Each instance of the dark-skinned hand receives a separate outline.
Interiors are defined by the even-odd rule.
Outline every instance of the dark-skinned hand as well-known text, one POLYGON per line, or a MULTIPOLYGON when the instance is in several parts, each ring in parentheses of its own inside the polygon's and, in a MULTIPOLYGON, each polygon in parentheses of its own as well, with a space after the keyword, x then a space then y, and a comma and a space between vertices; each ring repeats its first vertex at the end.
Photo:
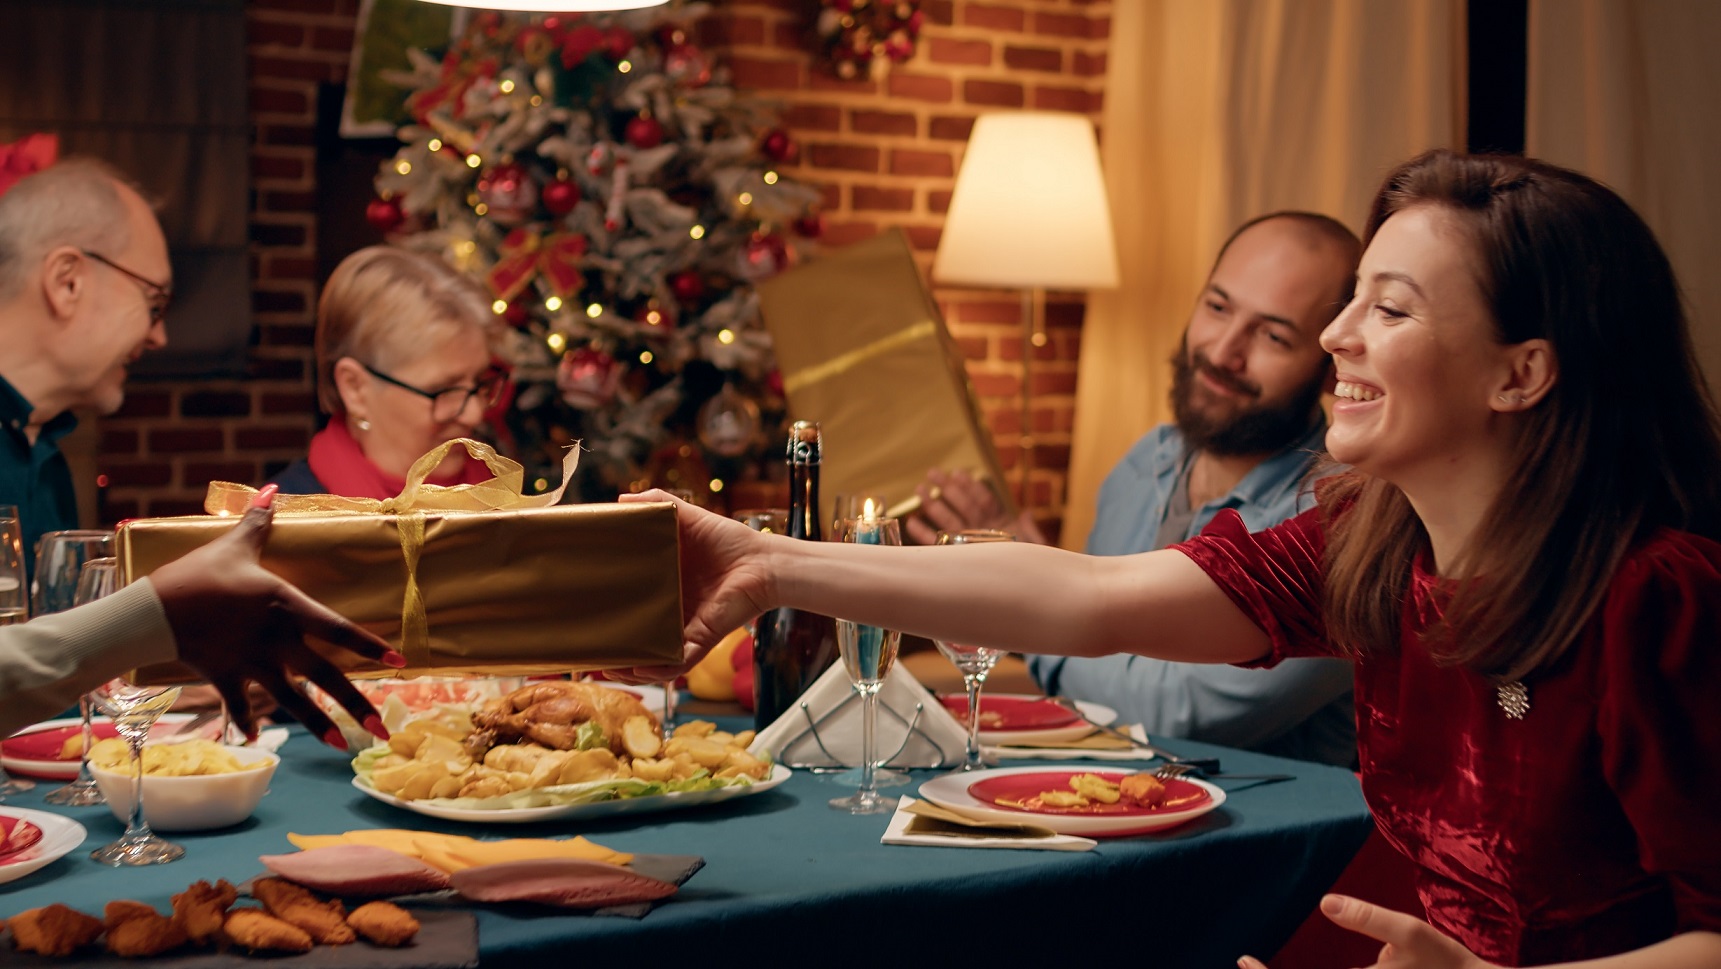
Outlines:
POLYGON ((313 637, 389 666, 402 667, 406 661, 382 639, 347 620, 258 564, 272 521, 275 487, 264 488, 234 528, 217 540, 156 570, 150 577, 174 633, 180 660, 202 673, 227 704, 233 722, 249 736, 255 736, 257 714, 246 695, 249 683, 266 689, 312 733, 330 745, 344 750, 347 745, 327 715, 295 686, 300 677, 320 686, 373 735, 387 739, 379 714, 338 668, 307 645, 306 637, 313 637))

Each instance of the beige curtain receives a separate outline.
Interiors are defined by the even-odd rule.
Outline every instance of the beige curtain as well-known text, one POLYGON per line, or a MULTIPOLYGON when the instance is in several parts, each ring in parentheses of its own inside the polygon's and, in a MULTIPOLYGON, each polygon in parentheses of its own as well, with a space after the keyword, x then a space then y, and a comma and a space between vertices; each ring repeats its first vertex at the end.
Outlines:
POLYGON ((1084 330, 1063 545, 1080 549, 1092 522, 1094 497, 1107 471, 1139 436, 1168 417, 1169 360, 1218 247, 1237 223, 1268 210, 1295 208, 1327 213, 1360 230, 1368 202, 1386 169, 1425 148, 1463 145, 1463 0, 1130 0, 1113 5, 1102 145, 1125 283, 1121 290, 1090 295, 1084 330))
POLYGON ((1721 75, 1713 64, 1721 41, 1721 5, 1711 0, 1530 0, 1526 152, 1587 173, 1616 188, 1649 223, 1668 252, 1685 293, 1700 362, 1713 389, 1721 390, 1721 257, 1721 188, 1715 184, 1715 159, 1721 156, 1721 75))

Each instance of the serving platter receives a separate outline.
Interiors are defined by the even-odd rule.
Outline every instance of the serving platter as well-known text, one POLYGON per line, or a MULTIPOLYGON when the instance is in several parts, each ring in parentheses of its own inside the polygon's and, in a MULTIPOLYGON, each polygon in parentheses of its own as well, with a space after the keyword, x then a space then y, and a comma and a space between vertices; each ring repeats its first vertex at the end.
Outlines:
POLYGON ((687 791, 568 804, 527 807, 484 807, 480 799, 441 798, 406 800, 378 791, 362 776, 352 778, 353 786, 367 795, 386 804, 433 818, 488 824, 521 824, 563 820, 587 820, 631 814, 685 809, 757 795, 781 785, 792 774, 788 767, 776 764, 764 780, 697 791, 687 791))

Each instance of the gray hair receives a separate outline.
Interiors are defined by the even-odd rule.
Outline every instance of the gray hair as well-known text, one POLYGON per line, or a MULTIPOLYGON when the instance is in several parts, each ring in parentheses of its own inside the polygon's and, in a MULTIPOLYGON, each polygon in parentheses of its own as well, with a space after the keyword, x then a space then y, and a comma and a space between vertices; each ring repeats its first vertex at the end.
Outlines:
POLYGON ((41 259, 56 246, 70 245, 85 249, 115 251, 130 244, 130 229, 119 187, 123 185, 136 190, 132 182, 112 166, 92 158, 71 158, 20 180, 0 198, 0 303, 16 297, 41 259))

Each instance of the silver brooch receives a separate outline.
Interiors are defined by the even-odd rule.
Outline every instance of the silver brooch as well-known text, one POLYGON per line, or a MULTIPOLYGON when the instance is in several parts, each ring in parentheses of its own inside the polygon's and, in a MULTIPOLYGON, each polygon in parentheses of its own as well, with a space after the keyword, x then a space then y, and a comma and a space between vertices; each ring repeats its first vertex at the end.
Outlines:
POLYGON ((1519 681, 1515 680, 1499 684, 1497 690, 1499 705, 1510 719, 1523 719, 1530 707, 1528 689, 1519 681))

